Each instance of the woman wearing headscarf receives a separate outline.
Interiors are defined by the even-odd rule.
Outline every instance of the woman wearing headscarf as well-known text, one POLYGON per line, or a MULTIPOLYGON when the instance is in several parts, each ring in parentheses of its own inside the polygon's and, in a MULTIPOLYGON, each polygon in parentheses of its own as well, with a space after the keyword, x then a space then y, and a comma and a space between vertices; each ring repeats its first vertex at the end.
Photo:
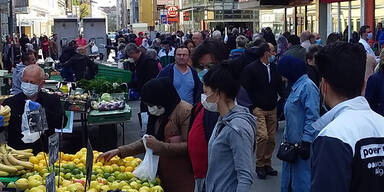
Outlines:
POLYGON ((286 50, 288 50, 288 42, 287 38, 283 35, 280 35, 277 41, 277 56, 279 56, 279 57, 283 55, 286 50))
POLYGON ((316 135, 316 130, 310 125, 319 118, 319 90, 306 73, 306 65, 302 60, 289 56, 283 56, 279 62, 277 68, 281 75, 287 78, 289 83, 291 86, 291 91, 284 108, 284 112, 286 119, 286 125, 283 136, 284 141, 293 145, 298 144, 297 159, 292 163, 283 161, 281 182, 281 192, 311 192, 311 176, 310 155, 311 153, 310 146, 316 135))
MULTIPOLYGON (((187 143, 187 139, 190 116, 192 106, 186 102, 181 100, 170 79, 166 78, 160 78, 151 80, 144 85, 141 92, 142 101, 148 106, 149 116, 147 131, 146 144, 148 148, 152 149, 154 153, 160 156, 159 160, 158 171, 159 176, 162 182, 162 186, 166 192, 192 192, 194 189, 194 183, 193 174, 190 161, 188 157, 187 143)), ((121 158, 140 154, 145 152, 143 141, 141 139, 135 142, 104 153, 97 158, 108 161, 113 157, 117 155, 121 158)))

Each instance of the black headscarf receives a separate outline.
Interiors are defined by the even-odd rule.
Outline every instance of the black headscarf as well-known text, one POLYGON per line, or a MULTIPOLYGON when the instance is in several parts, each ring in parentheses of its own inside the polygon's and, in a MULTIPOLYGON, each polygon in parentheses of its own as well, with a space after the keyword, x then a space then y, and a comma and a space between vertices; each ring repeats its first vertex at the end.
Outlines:
POLYGON ((279 61, 277 67, 277 69, 280 74, 288 79, 290 85, 292 85, 303 75, 307 73, 306 64, 301 60, 291 56, 283 56, 279 61))
POLYGON ((163 107, 165 108, 165 113, 161 116, 154 116, 149 113, 149 118, 147 128, 147 134, 155 136, 158 140, 163 141, 164 139, 164 128, 168 121, 169 116, 180 102, 181 100, 176 90, 173 85, 172 81, 168 78, 159 78, 157 79, 153 79, 147 82, 143 87, 141 91, 141 100, 146 103, 163 107), (160 122, 160 126, 157 132, 155 130, 155 123, 159 120, 160 122))

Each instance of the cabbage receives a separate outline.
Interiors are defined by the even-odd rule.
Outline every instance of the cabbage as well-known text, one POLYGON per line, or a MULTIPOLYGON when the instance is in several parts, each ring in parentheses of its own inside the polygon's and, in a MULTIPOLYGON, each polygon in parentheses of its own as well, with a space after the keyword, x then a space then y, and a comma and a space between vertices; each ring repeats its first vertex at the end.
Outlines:
POLYGON ((103 101, 107 101, 108 102, 112 100, 112 98, 110 94, 108 93, 103 93, 100 99, 103 101))

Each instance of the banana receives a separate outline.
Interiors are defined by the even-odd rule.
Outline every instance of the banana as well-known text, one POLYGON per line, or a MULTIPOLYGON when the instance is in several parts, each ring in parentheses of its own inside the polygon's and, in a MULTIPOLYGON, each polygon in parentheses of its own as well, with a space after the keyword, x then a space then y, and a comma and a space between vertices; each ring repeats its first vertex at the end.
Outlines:
POLYGON ((33 151, 32 149, 25 149, 23 150, 18 150, 20 151, 30 153, 34 152, 33 151))
POLYGON ((7 122, 10 120, 11 114, 12 113, 8 113, 8 114, 4 116, 4 121, 7 122))
POLYGON ((12 166, 13 166, 13 164, 9 162, 8 157, 8 155, 7 154, 3 154, 2 159, 5 164, 5 165, 12 166))
POLYGON ((9 176, 9 173, 4 171, 0 171, 0 175, 1 177, 5 177, 9 176))
POLYGON ((19 171, 24 170, 24 167, 20 165, 14 165, 15 168, 19 171))
POLYGON ((21 157, 16 159, 24 159, 28 158, 29 160, 29 157, 33 156, 33 153, 25 152, 23 151, 13 150, 10 152, 18 157, 21 157))
POLYGON ((12 166, 5 165, 0 163, 0 171, 4 171, 9 173, 13 173, 17 172, 17 168, 16 168, 12 166))
POLYGON ((9 113, 10 113, 11 109, 9 106, 5 106, 1 107, 0 111, 0 115, 4 115, 3 116, 9 113))
POLYGON ((14 164, 15 165, 20 165, 26 168, 27 169, 33 169, 34 167, 32 163, 28 162, 21 161, 15 158, 12 154, 8 154, 8 156, 7 156, 10 163, 14 164))
POLYGON ((8 153, 6 148, 6 144, 2 144, 0 147, 0 153, 3 154, 7 154, 8 153))

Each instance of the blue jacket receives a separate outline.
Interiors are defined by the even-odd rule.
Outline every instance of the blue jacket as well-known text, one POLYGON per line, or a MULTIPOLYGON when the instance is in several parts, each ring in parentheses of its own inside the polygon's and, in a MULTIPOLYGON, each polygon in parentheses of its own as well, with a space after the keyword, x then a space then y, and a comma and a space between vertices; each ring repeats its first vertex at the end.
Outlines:
MULTIPOLYGON (((189 67, 189 68, 192 72, 195 86, 194 87, 193 94, 193 98, 194 102, 193 105, 195 105, 200 101, 202 90, 202 84, 199 78, 197 73, 193 68, 189 67)), ((171 79, 173 84, 174 76, 174 65, 176 64, 169 64, 164 68, 163 68, 161 72, 158 74, 157 78, 163 77, 167 77, 171 79)))
POLYGON ((21 61, 20 63, 16 65, 16 67, 13 72, 12 78, 12 82, 11 95, 16 95, 20 93, 22 93, 21 84, 21 80, 23 72, 26 67, 21 61))
POLYGON ((365 96, 369 103, 372 110, 384 116, 384 83, 383 85, 384 79, 384 71, 380 70, 368 78, 366 89, 365 96))
POLYGON ((256 124, 255 117, 251 114, 247 108, 237 105, 234 106, 224 117, 220 117, 212 133, 208 146, 208 167, 206 179, 206 192, 249 192, 251 187, 255 180, 255 146, 256 124))
MULTIPOLYGON (((293 144, 303 142, 301 141, 312 143, 315 137, 316 133, 315 129, 310 125, 319 118, 319 99, 320 97, 318 88, 306 74, 304 74, 293 84, 291 92, 286 102, 284 109, 284 114, 286 118, 286 125, 283 136, 284 140, 293 144)), ((295 163, 291 163, 283 162, 281 184, 281 191, 286 192, 291 191, 296 192, 310 192, 311 181, 310 177, 311 173, 310 159, 306 160, 301 159, 300 155, 295 163), (292 190, 288 189, 291 187, 292 190)))
POLYGON ((338 104, 311 125, 317 130, 321 130, 313 143, 312 168, 312 183, 311 188, 312 192, 382 192, 384 180, 383 171, 383 163, 384 159, 382 147, 384 146, 384 118, 371 110, 368 103, 364 97, 360 96, 338 104))

